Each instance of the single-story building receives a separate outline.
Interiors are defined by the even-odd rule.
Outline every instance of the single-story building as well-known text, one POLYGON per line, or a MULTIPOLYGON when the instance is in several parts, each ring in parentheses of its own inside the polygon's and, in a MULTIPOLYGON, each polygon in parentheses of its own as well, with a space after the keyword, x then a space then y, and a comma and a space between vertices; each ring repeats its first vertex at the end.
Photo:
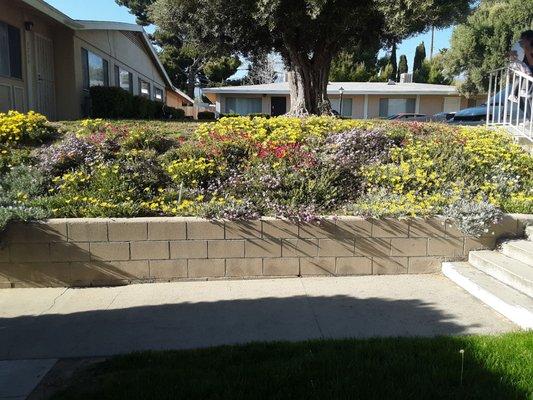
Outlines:
MULTIPOLYGON (((353 118, 383 118, 400 113, 413 113, 431 115, 441 112, 454 112, 464 108, 476 105, 486 100, 485 96, 481 96, 477 99, 468 99, 460 95, 455 86, 415 83, 357 82, 331 82, 328 86, 328 94, 334 110, 343 116, 353 118), (341 91, 342 93, 342 110, 340 110, 341 104, 341 91)), ((261 113, 275 116, 285 114, 290 107, 289 83, 278 83, 210 88, 204 89, 204 93, 216 106, 217 114, 239 114, 243 115, 261 113)))
POLYGON ((147 35, 141 26, 135 24, 74 20, 59 11, 42 0, 0 0, 0 113, 12 109, 22 111, 34 110, 45 115, 50 119, 76 119, 86 116, 88 112, 88 89, 92 86, 118 86, 136 95, 145 96, 156 101, 166 102, 170 91, 181 97, 181 104, 194 101, 174 87, 147 35))

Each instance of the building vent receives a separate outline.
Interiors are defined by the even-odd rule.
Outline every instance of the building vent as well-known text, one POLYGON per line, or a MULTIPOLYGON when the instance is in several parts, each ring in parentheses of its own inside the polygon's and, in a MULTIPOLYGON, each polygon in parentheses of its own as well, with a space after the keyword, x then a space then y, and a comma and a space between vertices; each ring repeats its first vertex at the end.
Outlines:
POLYGON ((400 76, 400 83, 412 83, 412 74, 408 73, 402 73, 400 76))

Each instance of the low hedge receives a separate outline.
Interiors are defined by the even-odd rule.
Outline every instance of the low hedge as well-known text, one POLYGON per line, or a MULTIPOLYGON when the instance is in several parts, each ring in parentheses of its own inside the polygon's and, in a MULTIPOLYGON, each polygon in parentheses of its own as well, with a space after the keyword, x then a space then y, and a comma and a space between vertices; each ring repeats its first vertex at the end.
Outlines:
POLYGON ((91 110, 91 117, 95 118, 116 119, 126 118, 149 119, 179 119, 184 118, 185 114, 184 110, 168 107, 164 103, 151 100, 143 96, 135 96, 122 88, 112 87, 103 87, 99 86, 90 88, 91 110))

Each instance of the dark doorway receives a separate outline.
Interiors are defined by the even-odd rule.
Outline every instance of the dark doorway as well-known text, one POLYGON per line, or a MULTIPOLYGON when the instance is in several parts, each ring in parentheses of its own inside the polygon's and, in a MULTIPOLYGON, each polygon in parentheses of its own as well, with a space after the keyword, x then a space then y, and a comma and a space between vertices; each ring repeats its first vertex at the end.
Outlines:
POLYGON ((271 100, 271 115, 274 116, 278 116, 286 114, 287 110, 287 101, 286 97, 272 97, 271 100))

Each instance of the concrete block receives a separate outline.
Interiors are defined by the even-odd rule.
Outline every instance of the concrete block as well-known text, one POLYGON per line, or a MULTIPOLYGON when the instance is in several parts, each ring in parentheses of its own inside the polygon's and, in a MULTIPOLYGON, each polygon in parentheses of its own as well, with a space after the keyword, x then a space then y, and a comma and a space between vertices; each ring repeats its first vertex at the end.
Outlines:
POLYGON ((209 240, 208 243, 208 258, 243 258, 245 254, 245 240, 209 240))
POLYGON ((16 243, 9 246, 10 258, 11 262, 45 262, 50 260, 50 247, 48 243, 32 243, 22 244, 16 243))
POLYGON ((372 219, 372 237, 377 238, 397 238, 408 237, 409 227, 409 222, 406 220, 400 220, 392 218, 384 218, 382 219, 372 219))
POLYGON ((256 259, 251 258, 241 259, 226 259, 226 277, 253 277, 262 275, 262 259, 258 258, 256 259))
POLYGON ((281 257, 282 252, 281 243, 281 239, 246 239, 245 244, 245 258, 262 258, 277 257, 281 257))
POLYGON ((187 239, 191 240, 196 239, 224 239, 224 222, 214 221, 207 221, 199 218, 197 219, 191 219, 187 221, 187 239))
POLYGON ((282 257, 318 257, 318 239, 282 239, 282 257))
POLYGON ((411 274, 419 274, 436 273, 440 272, 443 260, 444 261, 442 257, 409 257, 409 263, 408 272, 411 274))
POLYGON ((130 259, 130 244, 126 242, 103 242, 99 243, 90 243, 91 260, 100 261, 122 261, 130 259))
POLYGON ((208 246, 206 240, 186 240, 184 241, 180 241, 170 242, 170 259, 199 259, 208 257, 208 246))
POLYGON ((2 233, 2 241, 9 243, 45 243, 67 241, 67 223, 63 220, 54 219, 54 220, 24 223, 22 222, 10 223, 4 233, 2 233))
POLYGON ((104 242, 108 240, 107 221, 106 219, 82 219, 78 220, 70 220, 67 222, 68 236, 69 241, 78 242, 104 242))
POLYGON ((262 237, 262 223, 259 219, 255 221, 249 221, 227 222, 225 224, 225 238, 228 239, 260 238, 262 237))
POLYGON ((366 219, 360 217, 344 216, 339 216, 335 222, 338 232, 338 237, 346 237, 351 238, 362 237, 366 238, 371 236, 372 232, 372 222, 366 219))
POLYGON ((428 256, 435 256, 458 257, 464 257, 464 247, 462 238, 452 237, 430 237, 428 240, 428 256))
POLYGON ((71 285, 75 287, 98 286, 113 286, 126 284, 133 280, 138 279, 136 275, 143 275, 143 266, 146 265, 146 271, 149 271, 147 261, 125 261, 124 263, 129 265, 130 271, 126 272, 124 266, 116 262, 92 260, 88 262, 71 262, 70 267, 72 272, 71 285), (137 271, 133 270, 137 267, 137 271))
POLYGON ((494 236, 496 239, 501 238, 512 238, 517 236, 519 232, 519 225, 517 219, 510 215, 503 215, 502 219, 497 223, 490 226, 487 230, 486 236, 494 236))
POLYGON ((0 242, 0 262, 9 262, 9 247, 4 243, 0 242))
POLYGON ((109 241, 115 241, 119 242, 128 241, 140 241, 148 239, 148 225, 145 219, 138 221, 134 219, 115 219, 108 222, 109 241))
POLYGON ((311 275, 311 276, 318 275, 335 275, 335 257, 315 257, 313 258, 300 258, 300 273, 302 276, 311 275))
POLYGON ((299 265, 299 258, 265 258, 263 261, 263 276, 297 276, 300 274, 299 265))
POLYGON ((339 240, 331 239, 319 239, 319 250, 318 255, 321 257, 354 256, 354 240, 352 239, 339 240))
POLYGON ((69 263, 35 262, 12 262, 10 263, 0 263, 0 281, 4 282, 8 281, 12 283, 19 282, 26 283, 26 287, 47 287, 68 286, 71 281, 71 271, 69 263))
POLYGON ((460 238, 461 237, 465 237, 465 235, 458 227, 453 221, 448 220, 447 222, 446 220, 446 235, 452 237, 456 237, 460 238))
POLYGON ((148 235, 148 240, 186 240, 186 222, 182 219, 170 218, 164 217, 166 218, 159 218, 149 219, 147 223, 148 235))
POLYGON ((90 256, 89 243, 64 242, 62 243, 50 243, 50 261, 63 261, 67 262, 72 261, 90 261, 90 256))
POLYGON ((464 254, 467 255, 470 251, 481 250, 493 250, 496 246, 496 238, 493 236, 485 236, 478 238, 466 237, 464 240, 464 254))
POLYGON ((138 260, 134 261, 112 261, 107 263, 110 267, 122 274, 130 280, 147 279, 150 277, 149 261, 145 260, 138 260))
POLYGON ((286 238, 298 238, 298 224, 295 222, 279 219, 263 219, 262 222, 262 230, 263 238, 267 239, 286 238))
POLYGON ((183 259, 179 260, 150 260, 149 265, 149 274, 150 278, 157 279, 167 280, 182 278, 187 278, 187 260, 183 259))
POLYGON ((192 278, 225 277, 225 259, 188 259, 188 277, 192 278))
POLYGON ((391 250, 391 239, 375 238, 356 238, 355 240, 354 255, 362 257, 389 257, 391 250))
POLYGON ((446 220, 443 218, 439 218, 438 217, 425 219, 423 218, 415 218, 409 219, 409 237, 442 237, 446 236, 446 220))
POLYGON ((397 239, 391 239, 391 256, 423 256, 427 255, 427 246, 428 238, 399 238, 397 239))
POLYGON ((406 274, 408 271, 408 257, 390 257, 386 258, 374 257, 372 260, 372 270, 374 275, 389 275, 406 274))
POLYGON ((322 220, 322 221, 310 223, 299 223, 299 238, 335 238, 338 230, 334 220, 322 220))
POLYGON ((336 259, 336 271, 337 275, 341 276, 356 275, 372 275, 372 260, 367 257, 342 257, 336 259))
POLYGON ((170 258, 169 245, 169 241, 145 241, 141 242, 130 242, 131 260, 164 260, 170 258))

